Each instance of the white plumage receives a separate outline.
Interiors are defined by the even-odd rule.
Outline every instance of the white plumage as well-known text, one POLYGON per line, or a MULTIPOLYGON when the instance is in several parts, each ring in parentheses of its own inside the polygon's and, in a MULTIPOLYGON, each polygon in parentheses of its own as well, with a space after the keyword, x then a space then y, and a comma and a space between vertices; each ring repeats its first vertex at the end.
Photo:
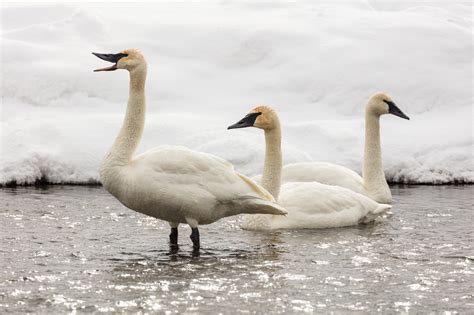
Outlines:
POLYGON ((341 187, 326 185, 315 182, 295 182, 282 185, 278 203, 288 211, 288 215, 284 217, 269 215, 245 215, 242 227, 245 229, 255 230, 276 229, 310 229, 333 228, 356 225, 360 223, 367 223, 391 209, 391 205, 380 204, 362 195, 341 187))
POLYGON ((282 170, 282 182, 309 182, 314 181, 325 184, 341 186, 362 194, 378 202, 385 203, 392 203, 392 196, 390 190, 385 178, 382 160, 380 136, 380 116, 386 114, 392 114, 405 119, 409 119, 395 104, 387 94, 379 92, 372 96, 366 106, 365 115, 365 143, 363 167, 363 177, 346 167, 330 163, 318 162, 287 164, 282 170))
POLYGON ((114 63, 113 66, 100 69, 95 71, 112 71, 118 69, 127 69, 130 74, 130 95, 123 125, 111 149, 102 164, 100 174, 102 183, 106 189, 128 208, 153 217, 168 221, 171 226, 170 243, 177 246, 178 227, 179 223, 188 223, 193 231, 191 237, 195 249, 200 247, 198 225, 208 224, 225 217, 242 213, 257 213, 286 214, 285 210, 275 203, 271 194, 251 180, 235 172, 231 164, 220 158, 209 154, 192 151, 183 147, 169 146, 161 146, 134 157, 134 153, 140 141, 144 126, 145 116, 145 85, 147 65, 142 53, 132 49, 116 54, 94 54, 100 58, 114 63))
POLYGON ((323 162, 303 162, 299 163, 294 163, 285 165, 282 170, 282 183, 295 182, 311 182, 315 181, 324 184, 340 186, 361 194, 368 195, 368 194, 364 186, 363 178, 358 174, 349 168, 331 163, 323 162))
POLYGON ((116 175, 109 180, 107 175, 103 179, 106 189, 127 207, 136 211, 173 223, 187 223, 191 225, 195 222, 200 225, 212 223, 224 217, 242 213, 266 213, 281 214, 286 213, 283 209, 272 202, 273 197, 261 187, 242 175, 235 172, 232 165, 226 161, 213 155, 189 150, 185 147, 169 146, 160 146, 135 157, 127 166, 121 167, 116 175))
MULTIPOLYGON (((380 204, 361 194, 342 187, 327 185, 312 181, 308 182, 288 182, 280 187, 281 163, 281 129, 278 117, 274 110, 265 106, 259 106, 252 110, 244 119, 228 128, 232 129, 253 126, 265 130, 265 138, 266 152, 264 170, 262 177, 263 186, 269 191, 288 212, 287 216, 282 218, 270 215, 248 215, 244 217, 243 228, 253 230, 319 228, 330 228, 354 225, 361 223, 367 223, 391 209, 390 205, 380 204)), ((352 179, 357 183, 357 178, 352 179)), ((298 171, 304 169, 300 167, 298 171)))

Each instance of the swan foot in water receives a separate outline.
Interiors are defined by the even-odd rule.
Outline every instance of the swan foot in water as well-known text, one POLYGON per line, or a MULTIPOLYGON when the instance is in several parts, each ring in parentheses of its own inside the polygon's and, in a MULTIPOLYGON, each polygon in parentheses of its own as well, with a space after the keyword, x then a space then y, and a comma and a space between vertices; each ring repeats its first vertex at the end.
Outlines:
POLYGON ((195 250, 199 250, 200 248, 200 237, 198 228, 196 227, 197 228, 192 228, 192 232, 190 236, 191 239, 193 243, 193 249, 195 250))
POLYGON ((185 218, 187 223, 188 223, 192 230, 190 237, 193 243, 194 252, 195 251, 200 249, 200 237, 198 227, 198 221, 192 218, 185 218))
POLYGON ((173 247, 178 247, 178 228, 176 227, 171 227, 171 232, 169 236, 170 242, 170 246, 173 247))

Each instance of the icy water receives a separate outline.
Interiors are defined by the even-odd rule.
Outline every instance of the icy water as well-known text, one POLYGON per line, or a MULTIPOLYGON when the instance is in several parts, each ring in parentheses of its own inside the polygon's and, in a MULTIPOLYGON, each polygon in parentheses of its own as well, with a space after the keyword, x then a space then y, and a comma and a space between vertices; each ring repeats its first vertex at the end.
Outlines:
POLYGON ((470 313, 474 311, 473 186, 392 186, 395 201, 393 215, 375 224, 340 229, 255 232, 240 230, 238 217, 227 218, 212 225, 201 227, 202 250, 199 256, 192 254, 189 227, 180 227, 179 252, 170 251, 167 243, 169 231, 167 224, 126 209, 100 187, 51 186, 44 188, 24 188, 0 189, 0 313, 21 312, 63 313, 76 310, 80 312, 106 312, 215 313, 235 314, 240 313, 356 312, 413 313, 428 311, 470 313))

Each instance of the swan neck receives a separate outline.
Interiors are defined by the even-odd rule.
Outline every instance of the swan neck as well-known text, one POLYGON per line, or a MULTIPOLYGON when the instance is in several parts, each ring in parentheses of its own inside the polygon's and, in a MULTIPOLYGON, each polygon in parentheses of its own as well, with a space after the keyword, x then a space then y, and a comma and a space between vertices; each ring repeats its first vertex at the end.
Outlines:
POLYGON ((382 163, 382 158, 380 138, 380 117, 370 112, 366 112, 365 123, 365 146, 364 153, 363 178, 365 187, 369 190, 375 190, 382 185, 387 186, 382 163))
POLYGON ((265 129, 265 159, 263 172, 262 179, 262 186, 270 192, 277 201, 279 195, 281 182, 282 161, 281 142, 281 129, 279 121, 276 118, 275 128, 271 129, 265 129))
POLYGON ((146 78, 147 74, 147 69, 146 65, 144 65, 129 72, 130 74, 130 85, 129 83, 130 90, 130 94, 135 93, 133 92, 139 93, 144 95, 146 78))
POLYGON ((129 96, 126 113, 122 127, 109 153, 104 162, 104 167, 119 166, 123 166, 129 163, 141 139, 145 121, 145 112, 146 108, 145 97, 146 66, 130 71, 130 75, 129 96))

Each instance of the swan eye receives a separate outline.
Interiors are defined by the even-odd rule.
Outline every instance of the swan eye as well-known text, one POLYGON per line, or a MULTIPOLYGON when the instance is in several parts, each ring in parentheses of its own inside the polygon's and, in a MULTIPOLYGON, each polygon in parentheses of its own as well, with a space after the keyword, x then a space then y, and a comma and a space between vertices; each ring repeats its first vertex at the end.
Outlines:
POLYGON ((125 57, 128 57, 128 54, 123 53, 120 53, 116 54, 116 56, 117 58, 115 62, 118 63, 119 60, 125 57))

